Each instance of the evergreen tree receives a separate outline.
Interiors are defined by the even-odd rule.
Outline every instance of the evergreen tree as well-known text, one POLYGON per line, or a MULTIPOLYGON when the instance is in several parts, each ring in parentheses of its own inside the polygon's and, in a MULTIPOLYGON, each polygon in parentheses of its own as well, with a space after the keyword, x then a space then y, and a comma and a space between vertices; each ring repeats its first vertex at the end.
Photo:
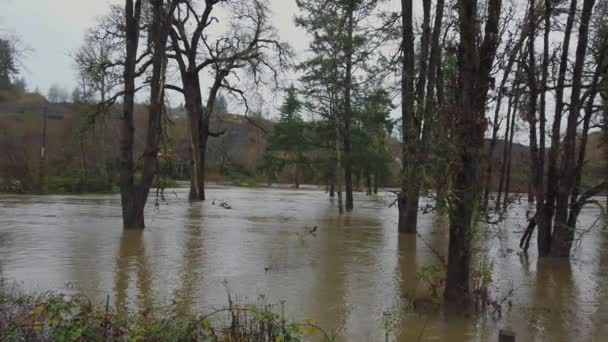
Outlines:
POLYGON ((18 69, 16 63, 15 52, 12 44, 9 40, 1 39, 0 37, 0 89, 8 89, 11 85, 11 78, 18 74, 18 69))
POLYGON ((386 143, 386 137, 390 134, 393 129, 393 123, 390 117, 390 112, 394 108, 388 93, 385 89, 379 88, 373 90, 363 98, 355 117, 356 121, 353 132, 353 157, 354 165, 358 175, 365 177, 366 181, 367 193, 370 194, 376 191, 379 183, 389 175, 389 166, 391 159, 386 143))
POLYGON ((268 152, 271 157, 267 162, 274 160, 282 167, 293 166, 293 175, 296 188, 300 185, 301 174, 302 168, 307 166, 307 159, 305 155, 307 148, 305 133, 306 125, 300 114, 302 104, 297 95, 297 90, 292 86, 286 90, 287 94, 284 102, 280 109, 280 118, 273 131, 269 139, 269 143, 268 152))

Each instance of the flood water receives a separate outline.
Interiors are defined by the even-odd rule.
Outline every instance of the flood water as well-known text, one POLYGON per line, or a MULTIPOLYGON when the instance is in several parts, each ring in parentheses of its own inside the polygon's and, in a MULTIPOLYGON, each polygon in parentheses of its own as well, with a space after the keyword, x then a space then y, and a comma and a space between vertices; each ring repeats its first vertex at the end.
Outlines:
MULTIPOLYGON (((513 288, 512 305, 504 305, 502 318, 493 318, 489 315, 447 315, 431 309, 431 291, 422 274, 441 261, 431 249, 446 255, 448 238, 445 220, 430 214, 420 214, 419 223, 420 238, 398 235, 396 209, 386 206, 392 197, 388 193, 373 197, 355 194, 355 212, 338 218, 336 206, 323 191, 311 190, 216 188, 208 191, 209 202, 189 204, 186 188, 166 191, 167 202, 156 209, 149 207, 146 231, 122 231, 118 195, 49 196, 0 196, 0 266, 4 276, 30 291, 58 290, 82 292, 98 303, 104 303, 108 294, 112 303, 134 308, 175 302, 180 310, 204 312, 226 305, 228 291, 244 303, 257 302, 261 296, 268 303, 284 303, 286 315, 295 320, 313 319, 328 331, 339 330, 345 341, 384 341, 387 321, 390 339, 400 341, 496 341, 499 328, 515 331, 518 341, 604 341, 608 333, 608 233, 597 227, 584 236, 572 261, 536 259, 535 235, 527 259, 519 254, 518 244, 525 221, 526 203, 515 205, 505 223, 491 228, 481 244, 493 266, 492 296, 502 298, 513 288), (233 206, 231 211, 212 204, 212 200, 225 200, 233 206), (314 235, 306 230, 314 226, 319 228, 314 235)), ((580 227, 590 226, 600 215, 600 209, 589 207, 581 214, 580 227)))

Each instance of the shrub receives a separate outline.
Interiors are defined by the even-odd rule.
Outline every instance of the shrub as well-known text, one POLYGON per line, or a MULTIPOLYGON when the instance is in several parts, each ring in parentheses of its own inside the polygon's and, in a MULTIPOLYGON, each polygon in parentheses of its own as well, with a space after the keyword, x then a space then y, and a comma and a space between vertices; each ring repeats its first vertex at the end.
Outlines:
POLYGON ((306 336, 318 336, 324 341, 335 341, 334 337, 327 334, 312 321, 300 323, 290 322, 273 310, 275 306, 262 304, 235 306, 229 296, 229 306, 206 314, 192 314, 178 313, 175 307, 169 307, 133 312, 110 307, 108 303, 103 309, 95 306, 84 296, 69 296, 50 292, 32 295, 23 294, 16 288, 9 288, 0 278, 0 341, 16 341, 213 341, 299 341, 306 336))

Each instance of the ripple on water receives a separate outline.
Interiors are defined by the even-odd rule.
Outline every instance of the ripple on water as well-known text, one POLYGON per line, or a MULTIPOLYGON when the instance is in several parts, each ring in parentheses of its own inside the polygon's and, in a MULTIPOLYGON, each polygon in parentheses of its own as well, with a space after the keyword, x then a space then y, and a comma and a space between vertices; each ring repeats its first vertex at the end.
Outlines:
MULTIPOLYGON (((511 310, 505 310, 501 319, 444 314, 438 311, 429 296, 429 288, 419 274, 446 254, 448 239, 447 220, 421 213, 419 219, 419 237, 399 235, 396 230, 396 208, 387 208, 394 195, 382 192, 378 197, 355 194, 355 212, 339 217, 335 201, 321 190, 213 188, 208 191, 209 199, 228 201, 234 209, 228 210, 212 205, 211 201, 189 204, 186 188, 166 191, 168 202, 156 210, 150 205, 147 218, 148 229, 142 232, 122 232, 120 216, 120 198, 116 195, 53 196, 0 196, 0 267, 7 278, 19 281, 29 290, 66 290, 66 280, 98 302, 103 302, 108 293, 114 303, 128 303, 133 307, 147 303, 165 303, 175 300, 182 305, 203 311, 226 304, 226 286, 243 300, 256 300, 262 294, 273 304, 285 299, 288 316, 297 319, 315 319, 328 329, 341 329, 349 341, 384 340, 385 316, 390 318, 390 334, 400 341, 420 340, 429 341, 495 341, 498 329, 507 327, 515 331, 521 341, 545 340, 549 341, 598 340, 608 334, 608 233, 596 228, 584 236, 574 260, 537 260, 533 238, 528 258, 520 254, 518 246, 527 206, 516 203, 503 224, 492 228, 481 246, 493 263, 494 295, 500 297, 514 289, 511 310), (310 234, 306 227, 318 226, 316 234, 310 234), (413 301, 416 311, 403 311, 413 301)), ((584 210, 579 223, 581 227, 590 226, 601 212, 590 206, 584 210)))

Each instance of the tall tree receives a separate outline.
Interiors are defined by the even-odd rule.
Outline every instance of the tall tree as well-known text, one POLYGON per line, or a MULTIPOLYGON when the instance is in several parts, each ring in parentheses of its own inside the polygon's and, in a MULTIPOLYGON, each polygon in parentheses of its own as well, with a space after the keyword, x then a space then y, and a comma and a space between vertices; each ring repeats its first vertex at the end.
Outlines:
MULTIPOLYGON (((306 11, 306 15, 296 18, 296 24, 305 27, 318 27, 319 29, 310 45, 309 49, 313 52, 314 56, 301 64, 299 68, 303 73, 301 81, 304 85, 306 99, 305 106, 312 113, 321 117, 323 122, 317 126, 322 129, 327 127, 327 136, 331 142, 328 147, 333 153, 334 169, 330 173, 333 177, 331 183, 335 185, 335 191, 337 195, 337 206, 340 214, 344 212, 343 189, 343 174, 342 113, 342 95, 340 79, 342 75, 339 70, 340 58, 339 31, 325 24, 335 17, 336 8, 331 6, 321 6, 323 2, 310 2, 297 2, 298 6, 306 11)), ((316 32, 309 29, 311 33, 316 32)))
POLYGON ((286 97, 283 104, 280 109, 280 119, 274 127, 268 142, 269 143, 268 150, 274 158, 279 160, 283 166, 288 166, 293 167, 293 179, 296 188, 299 188, 300 183, 301 169, 308 163, 304 152, 308 149, 305 134, 305 124, 301 116, 300 111, 303 106, 297 96, 297 90, 292 86, 286 90, 286 97))
POLYGON ((555 91, 555 107, 551 137, 551 145, 548 156, 546 189, 545 200, 539 221, 538 251, 540 256, 545 256, 549 254, 551 249, 551 234, 555 209, 555 204, 559 180, 559 172, 558 168, 560 145, 561 147, 561 122, 563 109, 565 105, 564 100, 564 94, 566 77, 569 60, 569 47, 576 14, 577 0, 571 0, 567 16, 563 42, 561 46, 561 53, 555 91))
POLYGON ((120 85, 121 81, 120 69, 121 65, 114 60, 116 55, 121 48, 120 41, 114 38, 112 25, 116 15, 114 12, 100 19, 96 27, 88 31, 85 35, 83 43, 73 56, 75 66, 83 95, 86 100, 103 103, 112 96, 120 85))
MULTIPOLYGON (((431 1, 422 1, 423 12, 422 32, 419 57, 418 78, 415 89, 415 109, 411 103, 406 103, 406 94, 402 94, 404 107, 412 106, 405 112, 412 111, 407 115, 408 120, 402 122, 405 126, 405 134, 403 140, 405 151, 402 163, 403 171, 402 190, 399 208, 399 232, 416 232, 419 201, 421 189, 425 186, 424 181, 425 167, 429 158, 433 120, 437 108, 435 96, 436 81, 440 57, 440 36, 442 32, 443 10, 444 2, 439 0, 436 5, 434 24, 431 32, 431 1)), ((405 41, 407 35, 412 34, 406 26, 411 24, 411 20, 403 18, 406 15, 411 15, 410 10, 403 7, 402 12, 403 37, 405 41)), ((403 48, 403 58, 404 68, 412 68, 405 65, 407 59, 414 58, 414 52, 405 52, 409 43, 404 43, 403 48)), ((410 86, 408 80, 401 86, 406 88, 410 86)), ((401 91, 409 93, 409 88, 401 91)), ((405 3, 405 7, 412 5, 405 3)))
POLYGON ((370 62, 376 58, 382 40, 381 30, 373 26, 372 18, 377 16, 379 0, 340 0, 336 1, 322 0, 297 0, 296 2, 302 13, 296 20, 297 24, 303 27, 314 38, 310 48, 314 55, 310 61, 317 59, 324 59, 334 64, 336 87, 340 101, 337 105, 334 118, 338 118, 337 134, 341 137, 340 141, 341 147, 339 162, 343 168, 343 174, 345 189, 345 205, 347 212, 354 208, 353 197, 352 125, 354 118, 354 95, 359 85, 376 76, 380 73, 373 68, 370 62))
POLYGON ((209 127, 218 91, 222 88, 244 98, 244 92, 230 84, 226 78, 235 74, 235 70, 246 69, 251 73, 254 82, 258 83, 262 71, 269 72, 276 76, 279 69, 285 65, 289 49, 285 44, 280 42, 269 20, 269 11, 267 5, 257 0, 247 1, 243 0, 232 3, 226 8, 231 14, 227 36, 220 36, 213 41, 206 32, 217 19, 212 14, 216 7, 226 0, 205 0, 202 14, 197 11, 195 4, 203 0, 182 1, 176 10, 171 31, 172 57, 177 62, 181 78, 182 87, 171 85, 167 87, 183 94, 188 115, 192 161, 190 200, 205 200, 205 165, 208 138, 220 136, 222 132, 212 132, 209 127), (209 70, 213 76, 212 85, 205 103, 201 94, 201 76, 204 70, 209 70), (279 56, 276 60, 272 56, 279 56))
POLYGON ((411 231, 412 226, 408 224, 408 199, 409 183, 407 177, 410 177, 410 162, 409 164, 410 157, 413 153, 412 149, 415 145, 413 141, 413 127, 415 127, 414 104, 414 70, 415 58, 413 24, 413 9, 411 0, 402 0, 401 5, 402 35, 403 39, 401 48, 402 52, 402 63, 401 88, 402 106, 401 110, 402 132, 402 166, 401 189, 398 200, 399 219, 398 228, 399 232, 406 232, 411 231))
POLYGON ((458 28, 460 39, 459 43, 458 74, 459 97, 457 102, 456 135, 458 154, 458 165, 453 182, 449 217, 450 235, 445 298, 450 303, 457 303, 470 297, 469 278, 472 232, 480 189, 478 180, 484 136, 487 126, 485 111, 487 95, 491 82, 490 75, 499 42, 499 25, 502 0, 488 0, 487 13, 482 41, 479 41, 480 34, 479 29, 478 5, 476 0, 458 0, 458 28))
POLYGON ((388 92, 384 89, 379 87, 375 87, 365 93, 356 104, 355 117, 353 129, 353 164, 359 175, 365 178, 368 196, 377 191, 378 183, 382 181, 390 171, 389 165, 392 161, 386 142, 387 137, 391 132, 393 128, 393 123, 390 117, 390 112, 394 108, 388 92))
POLYGON ((569 110, 567 118, 567 124, 560 170, 560 180, 557 193, 555 210, 554 233, 551 250, 551 254, 555 256, 566 257, 570 255, 570 250, 574 239, 575 227, 568 226, 568 213, 574 203, 569 202, 571 194, 574 190, 576 181, 576 135, 579 119, 579 113, 582 108, 581 95, 583 76, 583 69, 585 64, 589 30, 589 25, 595 0, 584 0, 582 10, 579 27, 578 40, 575 56, 575 61, 572 74, 572 85, 569 110))
POLYGON ((124 34, 125 52, 123 80, 124 84, 123 97, 123 111, 121 121, 121 137, 120 141, 121 159, 120 184, 123 221, 124 227, 128 229, 134 228, 139 229, 145 228, 144 211, 149 192, 157 173, 158 161, 157 162, 162 126, 162 119, 164 108, 165 84, 167 60, 167 45, 172 16, 178 1, 168 0, 149 0, 149 3, 138 0, 126 0, 124 12, 124 34), (134 159, 134 114, 135 108, 136 78, 146 72, 149 66, 151 68, 149 81, 150 97, 148 108, 148 124, 143 155, 143 164, 140 177, 136 181, 136 169, 134 159), (147 51, 140 55, 139 50, 144 17, 143 10, 149 11, 151 19, 147 26, 148 40, 147 51), (138 68, 138 61, 145 59, 146 55, 150 57, 138 68))

